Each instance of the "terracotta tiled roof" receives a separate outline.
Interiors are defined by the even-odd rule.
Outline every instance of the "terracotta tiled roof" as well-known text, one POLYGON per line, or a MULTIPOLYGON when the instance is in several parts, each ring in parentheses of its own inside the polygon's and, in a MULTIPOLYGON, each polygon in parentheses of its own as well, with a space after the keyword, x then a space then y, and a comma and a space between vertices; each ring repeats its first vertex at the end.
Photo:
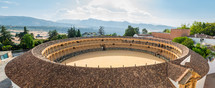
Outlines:
POLYGON ((175 81, 179 81, 191 70, 189 68, 183 67, 175 64, 169 63, 168 64, 168 77, 175 81))
POLYGON ((31 51, 28 51, 28 52, 16 58, 10 62, 9 63, 6 67, 6 73, 9 78, 13 80, 13 82, 17 84, 21 87, 54 87, 82 87, 80 88, 87 87, 102 87, 100 88, 107 87, 141 87, 145 88, 148 87, 152 87, 156 88, 160 87, 162 88, 171 87, 170 83, 166 81, 166 73, 167 73, 165 69, 168 63, 158 64, 150 66, 131 67, 125 68, 87 68, 81 67, 67 66, 49 62, 42 60, 37 58, 32 55, 31 51))
POLYGON ((200 55, 191 50, 190 49, 191 61, 187 63, 185 63, 185 67, 186 66, 189 68, 191 68, 196 72, 202 77, 203 77, 208 73, 209 69, 209 65, 207 60, 205 59, 200 55))
MULTIPOLYGON (((114 88, 119 87, 148 88, 175 88, 171 82, 168 78, 175 80, 173 81, 179 81, 180 77, 184 75, 188 69, 192 69, 202 76, 205 76, 209 69, 207 61, 203 59, 203 57, 188 49, 182 45, 174 43, 167 41, 171 44, 174 44, 182 49, 184 55, 176 60, 153 65, 141 66, 133 67, 111 68, 97 68, 69 66, 60 64, 47 60, 41 56, 41 50, 50 45, 50 44, 59 43, 59 42, 73 40, 71 39, 67 39, 63 40, 52 41, 47 43, 42 44, 18 57, 17 57, 8 63, 5 68, 5 72, 8 77, 16 84, 21 87, 28 87, 32 88, 39 87, 51 88, 55 87, 59 88, 63 87, 64 88, 70 87, 77 88, 88 88, 97 87, 104 88, 109 87, 114 88), (185 66, 180 66, 180 62, 184 60, 190 53, 191 57, 191 61, 186 63, 185 66)), ((166 41, 156 38, 152 38, 161 41, 166 41)))

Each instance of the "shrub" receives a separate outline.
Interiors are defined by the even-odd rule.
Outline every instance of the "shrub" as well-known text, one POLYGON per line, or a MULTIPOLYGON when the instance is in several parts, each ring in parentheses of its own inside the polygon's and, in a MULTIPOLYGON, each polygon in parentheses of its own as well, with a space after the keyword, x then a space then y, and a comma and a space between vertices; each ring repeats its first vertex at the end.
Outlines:
POLYGON ((10 45, 5 45, 7 46, 3 46, 2 49, 3 50, 5 51, 13 49, 12 48, 12 46, 10 45))
POLYGON ((194 42, 193 40, 187 37, 177 37, 173 39, 173 42, 176 42, 184 45, 191 49, 193 48, 194 42))
POLYGON ((35 46, 36 46, 43 43, 45 41, 41 39, 36 39, 34 40, 35 46))

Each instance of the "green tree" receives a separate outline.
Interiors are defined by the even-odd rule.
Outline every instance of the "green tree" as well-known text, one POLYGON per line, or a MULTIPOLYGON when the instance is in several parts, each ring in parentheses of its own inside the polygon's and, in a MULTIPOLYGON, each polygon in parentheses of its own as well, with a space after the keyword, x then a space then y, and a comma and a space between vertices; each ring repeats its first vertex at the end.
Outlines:
POLYGON ((2 43, 7 39, 10 43, 11 45, 13 43, 12 40, 13 39, 12 36, 8 30, 7 32, 7 29, 3 26, 1 27, 0 36, 0 42, 2 42, 2 43))
POLYGON ((208 35, 215 36, 215 23, 203 23, 202 26, 203 30, 204 29, 203 33, 208 35))
POLYGON ((12 45, 13 43, 7 39, 6 39, 2 41, 3 45, 12 45))
POLYGON ((3 45, 0 41, 0 50, 2 50, 3 45))
POLYGON ((117 33, 112 33, 114 34, 107 34, 104 36, 117 36, 117 33))
POLYGON ((143 28, 142 30, 142 34, 147 34, 148 32, 146 28, 143 28))
POLYGON ((202 24, 202 22, 197 22, 195 21, 192 25, 190 29, 191 30, 190 33, 191 35, 199 33, 203 33, 202 24))
POLYGON ((137 27, 138 28, 133 28, 133 27, 129 25, 127 29, 126 28, 124 36, 133 36, 135 34, 139 34, 139 28, 137 27))
POLYGON ((173 42, 176 42, 184 45, 191 49, 193 48, 194 42, 193 40, 187 37, 177 37, 173 39, 173 42))
POLYGON ((182 23, 181 27, 176 28, 179 29, 191 29, 187 26, 189 25, 183 24, 182 23))
POLYGON ((103 26, 100 26, 98 33, 98 34, 102 36, 105 35, 104 28, 103 26))
POLYGON ((49 31, 48 34, 49 34, 49 38, 47 39, 52 40, 57 40, 58 36, 57 38, 58 34, 57 30, 52 30, 54 31, 49 31))
POLYGON ((6 45, 2 47, 3 52, 4 51, 7 51, 12 49, 12 46, 10 45, 6 45))
POLYGON ((35 43, 34 45, 34 40, 32 35, 30 34, 25 34, 22 39, 20 45, 21 43, 22 48, 26 49, 30 49, 34 47, 35 43))
POLYGON ((81 33, 79 29, 78 29, 76 37, 81 37, 81 33))
POLYGON ((33 37, 34 39, 34 34, 32 33, 30 33, 33 37))
POLYGON ((29 33, 29 29, 28 31, 26 26, 24 26, 24 32, 22 33, 27 34, 29 33))
POLYGON ((134 28, 135 32, 135 34, 140 34, 139 29, 139 27, 135 27, 137 28, 134 28))
POLYGON ((213 54, 209 48, 208 50, 206 46, 203 46, 198 43, 197 43, 195 47, 192 48, 192 50, 199 54, 205 58, 206 58, 211 54, 213 54))
POLYGON ((198 34, 203 34, 201 33, 208 35, 215 36, 215 23, 211 23, 197 22, 196 21, 191 25, 190 29, 190 33, 191 35, 198 34))
POLYGON ((25 34, 29 34, 29 29, 28 31, 25 25, 24 30, 25 31, 18 33, 16 33, 15 37, 19 37, 19 40, 23 39, 22 38, 25 34))
POLYGON ((35 46, 36 46, 43 43, 45 41, 42 39, 34 39, 34 42, 35 46))
POLYGON ((71 38, 76 37, 77 34, 76 29, 75 27, 70 27, 72 28, 68 29, 68 38, 71 38))
POLYGON ((68 38, 66 34, 59 34, 57 37, 57 39, 64 39, 68 38))
POLYGON ((215 52, 214 54, 210 49, 207 49, 207 47, 199 44, 198 42, 194 47, 194 43, 192 39, 185 37, 176 37, 178 38, 174 38, 173 41, 174 42, 176 42, 184 45, 191 49, 202 56, 207 59, 210 59, 215 56, 215 52))
POLYGON ((170 29, 166 29, 162 32, 166 33, 170 33, 171 32, 170 29))
POLYGON ((117 33, 113 33, 112 36, 117 36, 117 33))

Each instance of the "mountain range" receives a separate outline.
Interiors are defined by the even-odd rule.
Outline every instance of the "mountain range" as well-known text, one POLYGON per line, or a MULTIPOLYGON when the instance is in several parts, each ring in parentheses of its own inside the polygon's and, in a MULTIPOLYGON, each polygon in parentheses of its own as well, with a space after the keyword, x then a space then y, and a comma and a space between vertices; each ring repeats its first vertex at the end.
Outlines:
MULTIPOLYGON (((125 31, 126 27, 127 29, 128 25, 130 25, 134 27, 139 27, 140 30, 144 28, 145 28, 149 31, 161 31, 165 29, 169 29, 174 28, 174 27, 163 25, 146 24, 142 23, 138 24, 134 23, 130 23, 126 21, 121 22, 119 21, 104 21, 96 19, 92 19, 92 18, 85 20, 73 20, 67 19, 61 20, 55 21, 57 22, 47 20, 30 17, 22 16, 0 16, 0 25, 21 26, 34 26, 35 29, 38 29, 35 27, 39 26, 41 31, 41 27, 41 26, 46 27, 46 26, 51 27, 56 27, 56 30, 61 29, 61 32, 67 32, 67 29, 72 26, 74 26, 77 28, 79 28, 82 32, 94 32, 98 30, 99 28, 99 26, 103 26, 106 34, 115 33, 120 34, 118 35, 123 35, 125 31), (65 27, 65 31, 64 29, 65 27)), ((43 30, 47 31, 48 30, 44 28, 43 30)))

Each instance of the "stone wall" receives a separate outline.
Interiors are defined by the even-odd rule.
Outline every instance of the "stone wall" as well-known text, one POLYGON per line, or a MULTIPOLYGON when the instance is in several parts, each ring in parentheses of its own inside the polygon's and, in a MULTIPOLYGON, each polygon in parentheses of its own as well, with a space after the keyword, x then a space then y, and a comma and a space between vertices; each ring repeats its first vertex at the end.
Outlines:
POLYGON ((152 36, 158 38, 168 39, 171 40, 177 37, 189 36, 190 34, 190 30, 188 29, 171 29, 171 33, 162 33, 156 32, 152 32, 152 36))
POLYGON ((170 38, 171 40, 177 37, 189 36, 190 34, 190 30, 188 29, 172 29, 170 34, 170 38))
POLYGON ((171 39, 170 34, 171 33, 162 33, 156 32, 152 32, 152 36, 158 38, 169 39, 170 40, 171 39))

